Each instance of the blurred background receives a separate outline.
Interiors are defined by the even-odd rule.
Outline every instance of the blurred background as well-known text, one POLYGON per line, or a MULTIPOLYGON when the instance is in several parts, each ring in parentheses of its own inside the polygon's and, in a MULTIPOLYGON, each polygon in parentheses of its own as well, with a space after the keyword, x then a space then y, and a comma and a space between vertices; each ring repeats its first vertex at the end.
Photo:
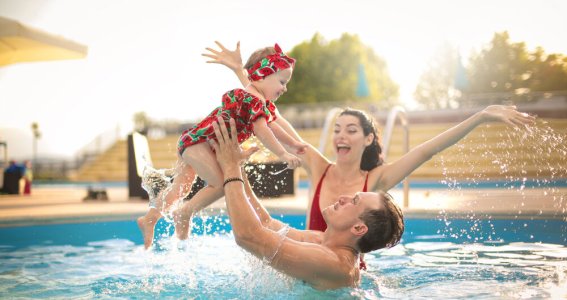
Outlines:
MULTIPOLYGON (((5 168, 10 160, 34 162, 34 180, 127 181, 126 136, 135 129, 147 135, 155 166, 168 169, 175 161, 175 144, 180 132, 203 117, 219 104, 223 92, 240 86, 235 76, 224 66, 207 64, 201 54, 217 40, 232 50, 240 40, 243 61, 257 48, 279 43, 298 63, 287 93, 278 100, 279 109, 308 142, 318 146, 325 117, 332 108, 349 106, 364 109, 374 115, 382 127, 391 108, 401 106, 407 111, 411 126, 410 145, 415 145, 489 104, 516 104, 523 110, 547 120, 555 135, 565 132, 567 115, 567 40, 563 38, 566 22, 567 2, 550 0, 540 4, 533 1, 292 1, 274 3, 263 1, 142 1, 0 0, 0 16, 84 46, 82 55, 63 60, 8 63, 0 66, 0 164, 5 168)), ((458 167, 459 163, 442 159, 425 166, 412 175, 417 178, 440 177, 439 164, 458 167)), ((477 133, 496 142, 503 140, 500 136, 486 137, 492 130, 477 133)), ((392 147, 391 160, 403 153, 392 147)), ((550 158, 551 164, 564 164, 564 159, 550 158)), ((525 155, 529 143, 524 143, 518 155, 525 155)), ((485 174, 502 174, 499 166, 485 174)), ((543 176, 541 168, 533 168, 533 174, 543 176)), ((468 177, 463 165, 458 176, 468 177)), ((402 136, 394 131, 392 144, 402 136)), ((480 164, 491 164, 490 157, 480 164)), ((470 138, 468 143, 479 143, 470 138)))

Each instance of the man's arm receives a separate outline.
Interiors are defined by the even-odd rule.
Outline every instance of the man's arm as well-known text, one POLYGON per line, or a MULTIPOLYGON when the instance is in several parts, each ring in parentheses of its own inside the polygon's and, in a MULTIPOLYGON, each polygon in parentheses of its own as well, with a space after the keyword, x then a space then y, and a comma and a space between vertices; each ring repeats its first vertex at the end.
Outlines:
MULTIPOLYGON (((348 285, 351 269, 345 259, 329 249, 318 244, 301 242, 281 237, 275 232, 264 226, 256 213, 254 208, 246 198, 244 184, 237 180, 226 183, 224 187, 227 209, 235 238, 238 245, 259 258, 270 258, 275 257, 272 263, 273 267, 289 275, 306 281, 318 288, 323 288, 329 286, 343 286, 348 285)), ((211 140, 216 153, 217 159, 225 177, 225 181, 232 178, 242 178, 242 173, 239 164, 247 155, 242 153, 236 139, 231 139, 228 133, 223 121, 219 118, 220 126, 217 122, 213 124, 218 141, 211 140)), ((232 137, 237 137, 234 120, 230 119, 232 137)))
MULTIPOLYGON (((286 224, 279 220, 273 219, 269 213, 261 203, 253 191, 249 182, 246 175, 244 176, 245 186, 245 192, 248 197, 249 202, 255 210, 263 226, 270 229, 274 231, 278 231, 283 228, 286 224)), ((294 228, 290 228, 286 236, 291 239, 298 241, 304 242, 321 243, 322 234, 320 231, 306 230, 298 230, 294 228)))

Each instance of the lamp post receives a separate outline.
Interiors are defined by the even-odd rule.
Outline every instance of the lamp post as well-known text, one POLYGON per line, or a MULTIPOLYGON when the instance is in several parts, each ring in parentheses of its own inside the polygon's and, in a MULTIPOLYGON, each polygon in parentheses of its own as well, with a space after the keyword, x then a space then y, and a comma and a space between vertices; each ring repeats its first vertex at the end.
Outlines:
POLYGON ((37 122, 33 122, 31 125, 31 127, 33 135, 33 162, 32 166, 34 173, 35 173, 37 166, 37 142, 40 137, 41 137, 41 133, 39 130, 39 126, 37 122))

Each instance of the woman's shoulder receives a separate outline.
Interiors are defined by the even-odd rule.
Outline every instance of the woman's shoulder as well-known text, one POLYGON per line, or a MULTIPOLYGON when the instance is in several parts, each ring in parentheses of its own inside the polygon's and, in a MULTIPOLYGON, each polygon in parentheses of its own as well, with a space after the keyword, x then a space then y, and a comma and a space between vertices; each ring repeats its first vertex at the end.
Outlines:
POLYGON ((334 164, 330 160, 325 157, 318 149, 313 146, 309 144, 304 154, 300 155, 304 164, 304 167, 313 178, 314 179, 319 178, 327 168, 329 165, 334 164))
POLYGON ((384 179, 384 174, 387 173, 389 164, 383 163, 379 165, 368 171, 368 181, 370 184, 368 191, 369 190, 383 189, 383 185, 385 184, 384 179))

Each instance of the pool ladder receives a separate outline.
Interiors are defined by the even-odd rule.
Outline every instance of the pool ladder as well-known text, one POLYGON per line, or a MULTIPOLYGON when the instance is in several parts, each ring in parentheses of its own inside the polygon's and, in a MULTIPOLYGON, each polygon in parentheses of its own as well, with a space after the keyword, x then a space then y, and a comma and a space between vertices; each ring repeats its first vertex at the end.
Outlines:
MULTIPOLYGON (((383 147, 384 160, 386 161, 390 146, 391 139, 396 120, 398 120, 403 129, 404 135, 403 148, 404 154, 409 152, 409 123, 406 110, 400 106, 394 106, 389 112, 384 130, 382 145, 383 147)), ((342 110, 341 108, 332 108, 327 114, 323 127, 318 149, 323 154, 330 135, 330 128, 333 124, 332 123, 336 117, 342 110)), ((407 177, 403 181, 403 207, 406 208, 409 206, 409 181, 407 177)))

